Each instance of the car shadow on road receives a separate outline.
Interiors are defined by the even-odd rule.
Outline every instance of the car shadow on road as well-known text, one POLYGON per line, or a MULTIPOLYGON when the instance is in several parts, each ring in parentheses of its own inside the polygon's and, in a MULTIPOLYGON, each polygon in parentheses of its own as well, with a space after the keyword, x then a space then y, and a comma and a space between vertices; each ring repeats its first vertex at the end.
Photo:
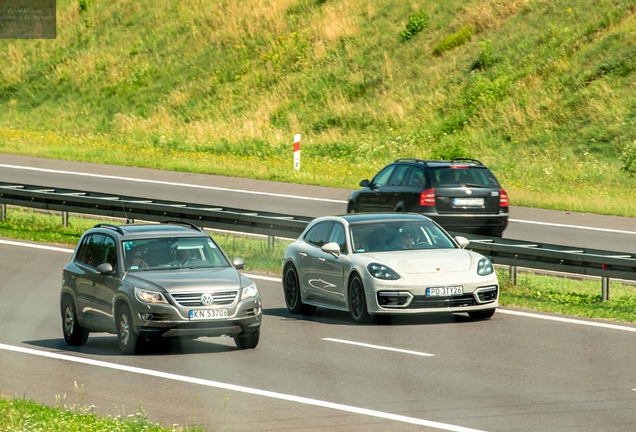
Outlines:
MULTIPOLYGON (((144 341, 141 346, 140 351, 137 355, 145 356, 162 355, 173 355, 196 354, 228 353, 240 350, 233 345, 220 344, 212 342, 208 340, 191 340, 171 339, 173 340, 149 341, 144 341)), ((85 345, 79 346, 69 346, 62 338, 56 339, 51 339, 23 341, 23 343, 34 346, 62 352, 75 353, 104 356, 125 356, 121 352, 118 345, 116 336, 98 336, 94 337, 90 337, 85 345)), ((232 340, 223 338, 223 340, 232 340)))
POLYGON ((316 322, 324 324, 347 325, 357 326, 364 325, 389 326, 430 325, 438 324, 463 323, 476 322, 466 315, 457 313, 435 313, 415 315, 385 316, 381 317, 378 321, 372 320, 370 324, 358 324, 354 322, 349 312, 330 310, 318 307, 312 315, 295 315, 290 313, 287 308, 264 308, 262 313, 266 316, 275 316, 281 318, 285 321, 299 321, 316 322))

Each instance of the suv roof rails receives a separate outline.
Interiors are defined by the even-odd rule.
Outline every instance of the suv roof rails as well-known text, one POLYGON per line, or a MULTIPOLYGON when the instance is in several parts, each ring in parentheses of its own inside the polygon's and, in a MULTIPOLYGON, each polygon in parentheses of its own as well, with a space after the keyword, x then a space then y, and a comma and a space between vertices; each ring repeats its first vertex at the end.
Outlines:
POLYGON ((394 161, 395 162, 413 162, 427 164, 428 161, 420 159, 414 158, 400 158, 394 161))
POLYGON ((98 223, 92 228, 109 228, 114 230, 118 232, 119 234, 124 235, 124 232, 121 227, 118 226, 113 224, 105 223, 98 223))
POLYGON ((183 221, 175 220, 166 220, 168 221, 163 221, 160 223, 165 224, 174 224, 185 225, 197 230, 197 231, 204 232, 201 228, 196 225, 192 223, 183 221))
POLYGON ((483 165, 484 164, 480 161, 475 159, 467 158, 456 158, 450 161, 453 162, 472 162, 481 165, 483 165))

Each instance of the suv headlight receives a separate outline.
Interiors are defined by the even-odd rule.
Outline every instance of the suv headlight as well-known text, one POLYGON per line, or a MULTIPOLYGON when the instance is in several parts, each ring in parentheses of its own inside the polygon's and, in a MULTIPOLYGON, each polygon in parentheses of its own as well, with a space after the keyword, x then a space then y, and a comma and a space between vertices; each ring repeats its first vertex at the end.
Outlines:
POLYGON ((387 266, 377 263, 372 263, 367 266, 368 271, 372 276, 377 279, 390 280, 395 280, 400 279, 400 276, 393 270, 387 266))
POLYGON ((135 287, 134 292, 135 292, 135 296, 140 302, 145 303, 157 303, 166 304, 167 302, 165 298, 162 293, 158 292, 143 290, 135 287))
POLYGON ((484 257, 483 256, 478 263, 477 271, 478 275, 483 275, 481 276, 492 274, 494 271, 492 264, 488 258, 484 257))
POLYGON ((255 284, 253 282, 252 284, 248 286, 243 288, 242 291, 241 301, 255 297, 259 294, 255 284))

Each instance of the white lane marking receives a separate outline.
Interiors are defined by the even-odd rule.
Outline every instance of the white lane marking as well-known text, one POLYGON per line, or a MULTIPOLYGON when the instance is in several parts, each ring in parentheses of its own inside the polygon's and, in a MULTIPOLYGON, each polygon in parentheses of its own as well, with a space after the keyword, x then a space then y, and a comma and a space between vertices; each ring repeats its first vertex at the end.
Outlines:
POLYGON ((89 365, 93 366, 160 378, 210 387, 293 402, 373 417, 400 422, 425 426, 442 430, 461 432, 484 432, 474 429, 416 418, 336 403, 298 396, 214 381, 130 366, 45 351, 26 348, 3 344, 0 344, 0 349, 43 357, 89 365))
POLYGON ((223 191, 228 192, 279 197, 303 200, 338 203, 346 204, 348 201, 322 198, 308 197, 292 195, 253 191, 218 187, 201 185, 173 182, 145 179, 98 174, 57 170, 31 167, 17 166, 5 164, 0 164, 0 168, 4 168, 33 171, 69 175, 81 176, 114 180, 122 180, 141 183, 145 183, 174 186, 201 189, 223 191))
POLYGON ((630 327, 618 325, 595 322, 580 320, 576 319, 559 317, 543 315, 532 313, 511 310, 498 308, 496 312, 505 314, 525 317, 573 324, 595 327, 632 332, 636 332, 636 327, 630 327))
POLYGON ((257 279, 274 282, 282 282, 282 278, 280 277, 270 277, 266 276, 254 275, 244 273, 243 275, 249 278, 256 279, 257 279))
POLYGON ((548 223, 544 222, 521 220, 513 219, 509 219, 509 222, 525 223, 530 224, 549 226, 563 228, 567 228, 587 230, 612 233, 636 235, 636 231, 632 231, 618 230, 602 228, 589 227, 564 224, 548 223))
POLYGON ((73 253, 74 249, 63 248, 33 244, 14 241, 4 240, 0 240, 0 244, 4 244, 8 245, 25 247, 39 249, 54 251, 58 252, 73 253))
POLYGON ((322 340, 354 345, 364 347, 377 349, 397 352, 416 355, 423 356, 435 356, 432 354, 419 352, 401 349, 381 346, 344 340, 331 338, 322 338, 322 340))

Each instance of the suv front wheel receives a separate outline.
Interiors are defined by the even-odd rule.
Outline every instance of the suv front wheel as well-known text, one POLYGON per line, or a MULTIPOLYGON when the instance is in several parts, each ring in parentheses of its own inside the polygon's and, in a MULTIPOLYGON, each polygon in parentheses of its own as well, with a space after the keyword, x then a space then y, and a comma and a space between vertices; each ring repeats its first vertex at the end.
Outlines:
POLYGON ((125 304, 118 309, 116 320, 117 326, 117 336, 120 349, 124 354, 136 354, 139 346, 139 338, 134 331, 132 317, 128 306, 125 304))
POLYGON ((260 337, 260 329, 253 332, 249 333, 245 336, 240 336, 234 337, 235 343, 239 349, 253 349, 258 345, 260 337))

